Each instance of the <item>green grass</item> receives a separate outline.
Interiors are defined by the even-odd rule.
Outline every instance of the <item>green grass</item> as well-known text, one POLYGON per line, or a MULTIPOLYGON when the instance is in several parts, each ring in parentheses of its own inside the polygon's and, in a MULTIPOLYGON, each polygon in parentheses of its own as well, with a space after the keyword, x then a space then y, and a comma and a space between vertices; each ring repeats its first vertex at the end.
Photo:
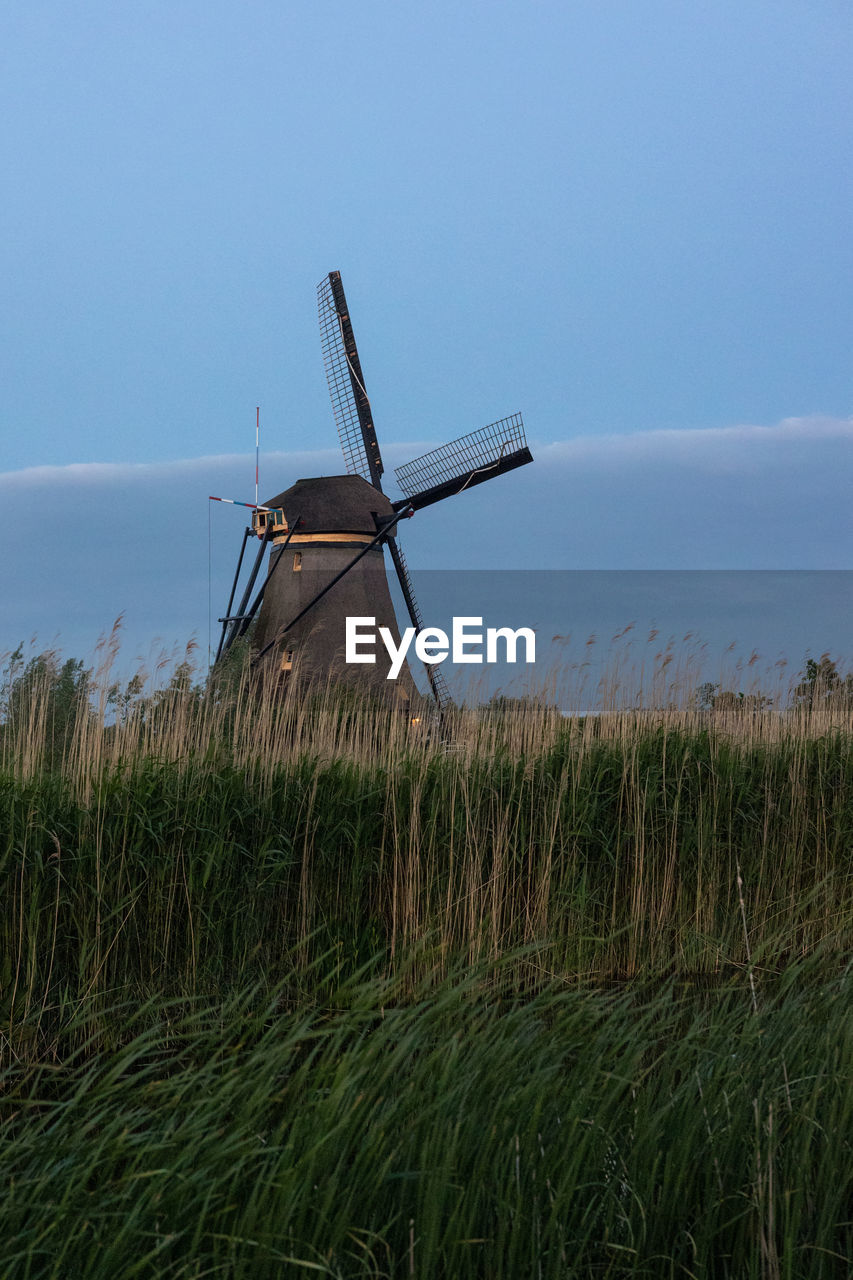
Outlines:
POLYGON ((7 907, 0 921, 0 1014, 12 1022, 40 1006, 45 1047, 68 1009, 100 992, 194 994, 278 980, 295 946, 306 960, 335 949, 342 973, 379 954, 388 966, 400 952, 431 947, 444 962, 498 960, 509 950, 539 947, 542 974, 610 978, 715 975, 752 969, 758 979, 819 948, 831 966, 850 946, 853 767, 849 738, 741 747, 700 734, 655 729, 639 734, 628 750, 619 742, 562 738, 537 756, 400 753, 387 764, 301 758, 256 768, 205 758, 159 761, 146 757, 89 775, 85 792, 61 773, 0 777, 0 893, 7 907))
POLYGON ((547 988, 522 999, 491 971, 407 987, 373 978, 337 986, 333 1007, 288 994, 312 975, 300 967, 276 997, 254 991, 182 1011, 159 1000, 110 1013, 123 1041, 113 1053, 92 1054, 84 1043, 57 1062, 11 1067, 4 1077, 4 1172, 11 1181, 0 1212, 4 1274, 26 1276, 226 1276, 683 1277, 844 1277, 851 1247, 850 977, 814 983, 806 972, 790 972, 754 1015, 745 988, 701 993, 668 982, 656 989, 547 988))
POLYGON ((847 1276, 852 1249, 853 1028, 849 962, 853 920, 853 755, 849 727, 799 715, 637 713, 568 720, 530 704, 491 714, 458 713, 449 743, 378 710, 332 699, 270 709, 239 688, 230 702, 181 693, 115 727, 83 715, 56 740, 36 688, 30 716, 20 713, 0 734, 0 1089, 6 1195, 0 1203, 0 1277, 246 1276, 427 1277, 689 1277, 762 1280, 847 1276))

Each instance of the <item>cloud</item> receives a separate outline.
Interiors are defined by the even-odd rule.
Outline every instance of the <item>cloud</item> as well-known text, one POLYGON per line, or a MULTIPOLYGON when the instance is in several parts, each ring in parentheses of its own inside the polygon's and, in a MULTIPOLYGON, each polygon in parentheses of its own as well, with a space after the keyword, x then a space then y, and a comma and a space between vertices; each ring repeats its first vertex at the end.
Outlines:
POLYGON ((853 418, 841 419, 815 416, 786 419, 774 426, 744 425, 702 429, 664 430, 598 437, 581 437, 548 445, 538 451, 538 458, 550 465, 569 465, 598 473, 605 469, 614 479, 627 472, 641 474, 658 467, 669 473, 684 469, 710 481, 720 477, 765 479, 769 474, 793 476, 796 471, 826 478, 821 466, 833 458, 850 470, 853 460, 853 418))
MULTIPOLYGON (((853 481, 853 419, 789 418, 774 426, 743 425, 703 430, 660 431, 533 443, 534 464, 418 514, 403 531, 408 556, 414 568, 848 568, 853 562, 853 529, 849 517, 849 495, 853 481)), ((252 501, 255 459, 242 454, 137 464, 87 463, 0 473, 0 544, 5 549, 0 576, 0 651, 37 632, 44 644, 57 636, 65 651, 85 653, 119 613, 124 611, 129 645, 145 649, 152 636, 183 643, 194 631, 204 649, 226 601, 247 512, 206 502, 209 494, 252 501)), ((341 473, 338 450, 263 455, 262 497, 274 494, 301 476, 341 473)), ((431 442, 385 446, 388 488, 393 491, 392 467, 431 447, 431 442)))
MULTIPOLYGON (((228 454, 146 463, 115 463, 95 462, 68 464, 61 466, 39 466, 0 473, 0 490, 56 486, 114 486, 118 484, 148 484, 159 481, 171 483, 186 477, 218 474, 236 478, 242 471, 244 480, 250 473, 246 455, 228 454)), ((333 449, 298 453, 272 453, 265 456, 266 464, 285 461, 290 468, 326 466, 326 471, 339 465, 340 457, 333 449)), ((254 461, 252 457, 252 483, 254 479, 254 461)), ((312 474, 323 474, 327 472, 313 470, 312 474)))
POLYGON ((849 518, 849 494, 853 481, 853 419, 791 418, 771 427, 747 425, 703 430, 661 431, 571 439, 533 447, 535 464, 470 493, 464 511, 447 503, 426 530, 428 511, 405 532, 418 564, 445 557, 452 564, 461 554, 468 564, 563 568, 845 568, 853 564, 853 526, 849 518))
POLYGON ((734 457, 783 445, 835 442, 853 445, 853 417, 843 419, 821 416, 787 418, 772 426, 749 424, 710 428, 653 430, 629 434, 578 437, 544 446, 543 453, 564 458, 601 460, 618 456, 632 458, 706 458, 712 462, 721 456, 734 457))

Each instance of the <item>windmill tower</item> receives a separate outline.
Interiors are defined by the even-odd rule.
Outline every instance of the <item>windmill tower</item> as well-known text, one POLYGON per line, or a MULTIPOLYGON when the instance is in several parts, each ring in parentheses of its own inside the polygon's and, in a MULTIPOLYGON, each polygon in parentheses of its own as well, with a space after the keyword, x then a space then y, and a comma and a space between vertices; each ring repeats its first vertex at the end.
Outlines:
MULTIPOLYGON (((422 509, 532 461, 519 413, 445 444, 394 471, 404 497, 393 502, 382 491, 383 464, 340 274, 333 270, 318 287, 319 316, 325 368, 347 475, 302 479, 255 510, 244 536, 217 654, 217 660, 243 635, 260 608, 253 644, 254 664, 274 664, 284 678, 341 679, 408 698, 414 688, 408 670, 395 682, 386 680, 390 662, 381 644, 375 648, 376 664, 348 665, 344 661, 346 617, 373 617, 377 628, 388 627, 399 644, 399 635, 385 567, 384 548, 388 549, 412 626, 421 631, 423 622, 396 533, 399 522, 422 509), (262 541, 236 614, 232 609, 247 542, 254 533, 262 541), (250 600, 268 546, 272 547, 266 576, 251 605, 250 600)), ((425 667, 439 710, 449 701, 447 686, 437 665, 425 667)))

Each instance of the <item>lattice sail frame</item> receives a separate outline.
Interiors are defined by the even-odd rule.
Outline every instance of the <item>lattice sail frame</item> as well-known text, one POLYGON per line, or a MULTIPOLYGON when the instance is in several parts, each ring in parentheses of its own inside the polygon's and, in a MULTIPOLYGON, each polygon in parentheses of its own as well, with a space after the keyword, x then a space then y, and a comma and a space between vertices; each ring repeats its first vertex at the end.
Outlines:
POLYGON ((358 474, 377 487, 381 487, 382 464, 369 411, 369 404, 348 314, 341 315, 336 304, 335 286, 346 307, 339 272, 331 272, 318 286, 318 310, 324 365, 335 419, 348 474, 358 474), (366 431, 372 441, 373 467, 365 438, 366 431))
POLYGON ((461 437, 423 455, 396 469, 395 474, 401 490, 408 497, 440 485, 472 477, 472 473, 484 472, 496 468, 503 460, 527 449, 527 444, 521 414, 517 413, 461 437))

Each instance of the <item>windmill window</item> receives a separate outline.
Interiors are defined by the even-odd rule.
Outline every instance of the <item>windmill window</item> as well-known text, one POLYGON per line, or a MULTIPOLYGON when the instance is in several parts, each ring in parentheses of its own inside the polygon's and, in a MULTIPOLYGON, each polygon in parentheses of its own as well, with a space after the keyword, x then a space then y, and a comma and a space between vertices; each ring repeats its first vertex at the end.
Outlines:
POLYGON ((288 671, 292 669, 294 652, 293 649, 286 649, 282 657, 281 666, 281 671, 288 671))
POLYGON ((302 553, 298 551, 294 553, 293 564, 293 572, 301 571, 302 565, 302 553))

